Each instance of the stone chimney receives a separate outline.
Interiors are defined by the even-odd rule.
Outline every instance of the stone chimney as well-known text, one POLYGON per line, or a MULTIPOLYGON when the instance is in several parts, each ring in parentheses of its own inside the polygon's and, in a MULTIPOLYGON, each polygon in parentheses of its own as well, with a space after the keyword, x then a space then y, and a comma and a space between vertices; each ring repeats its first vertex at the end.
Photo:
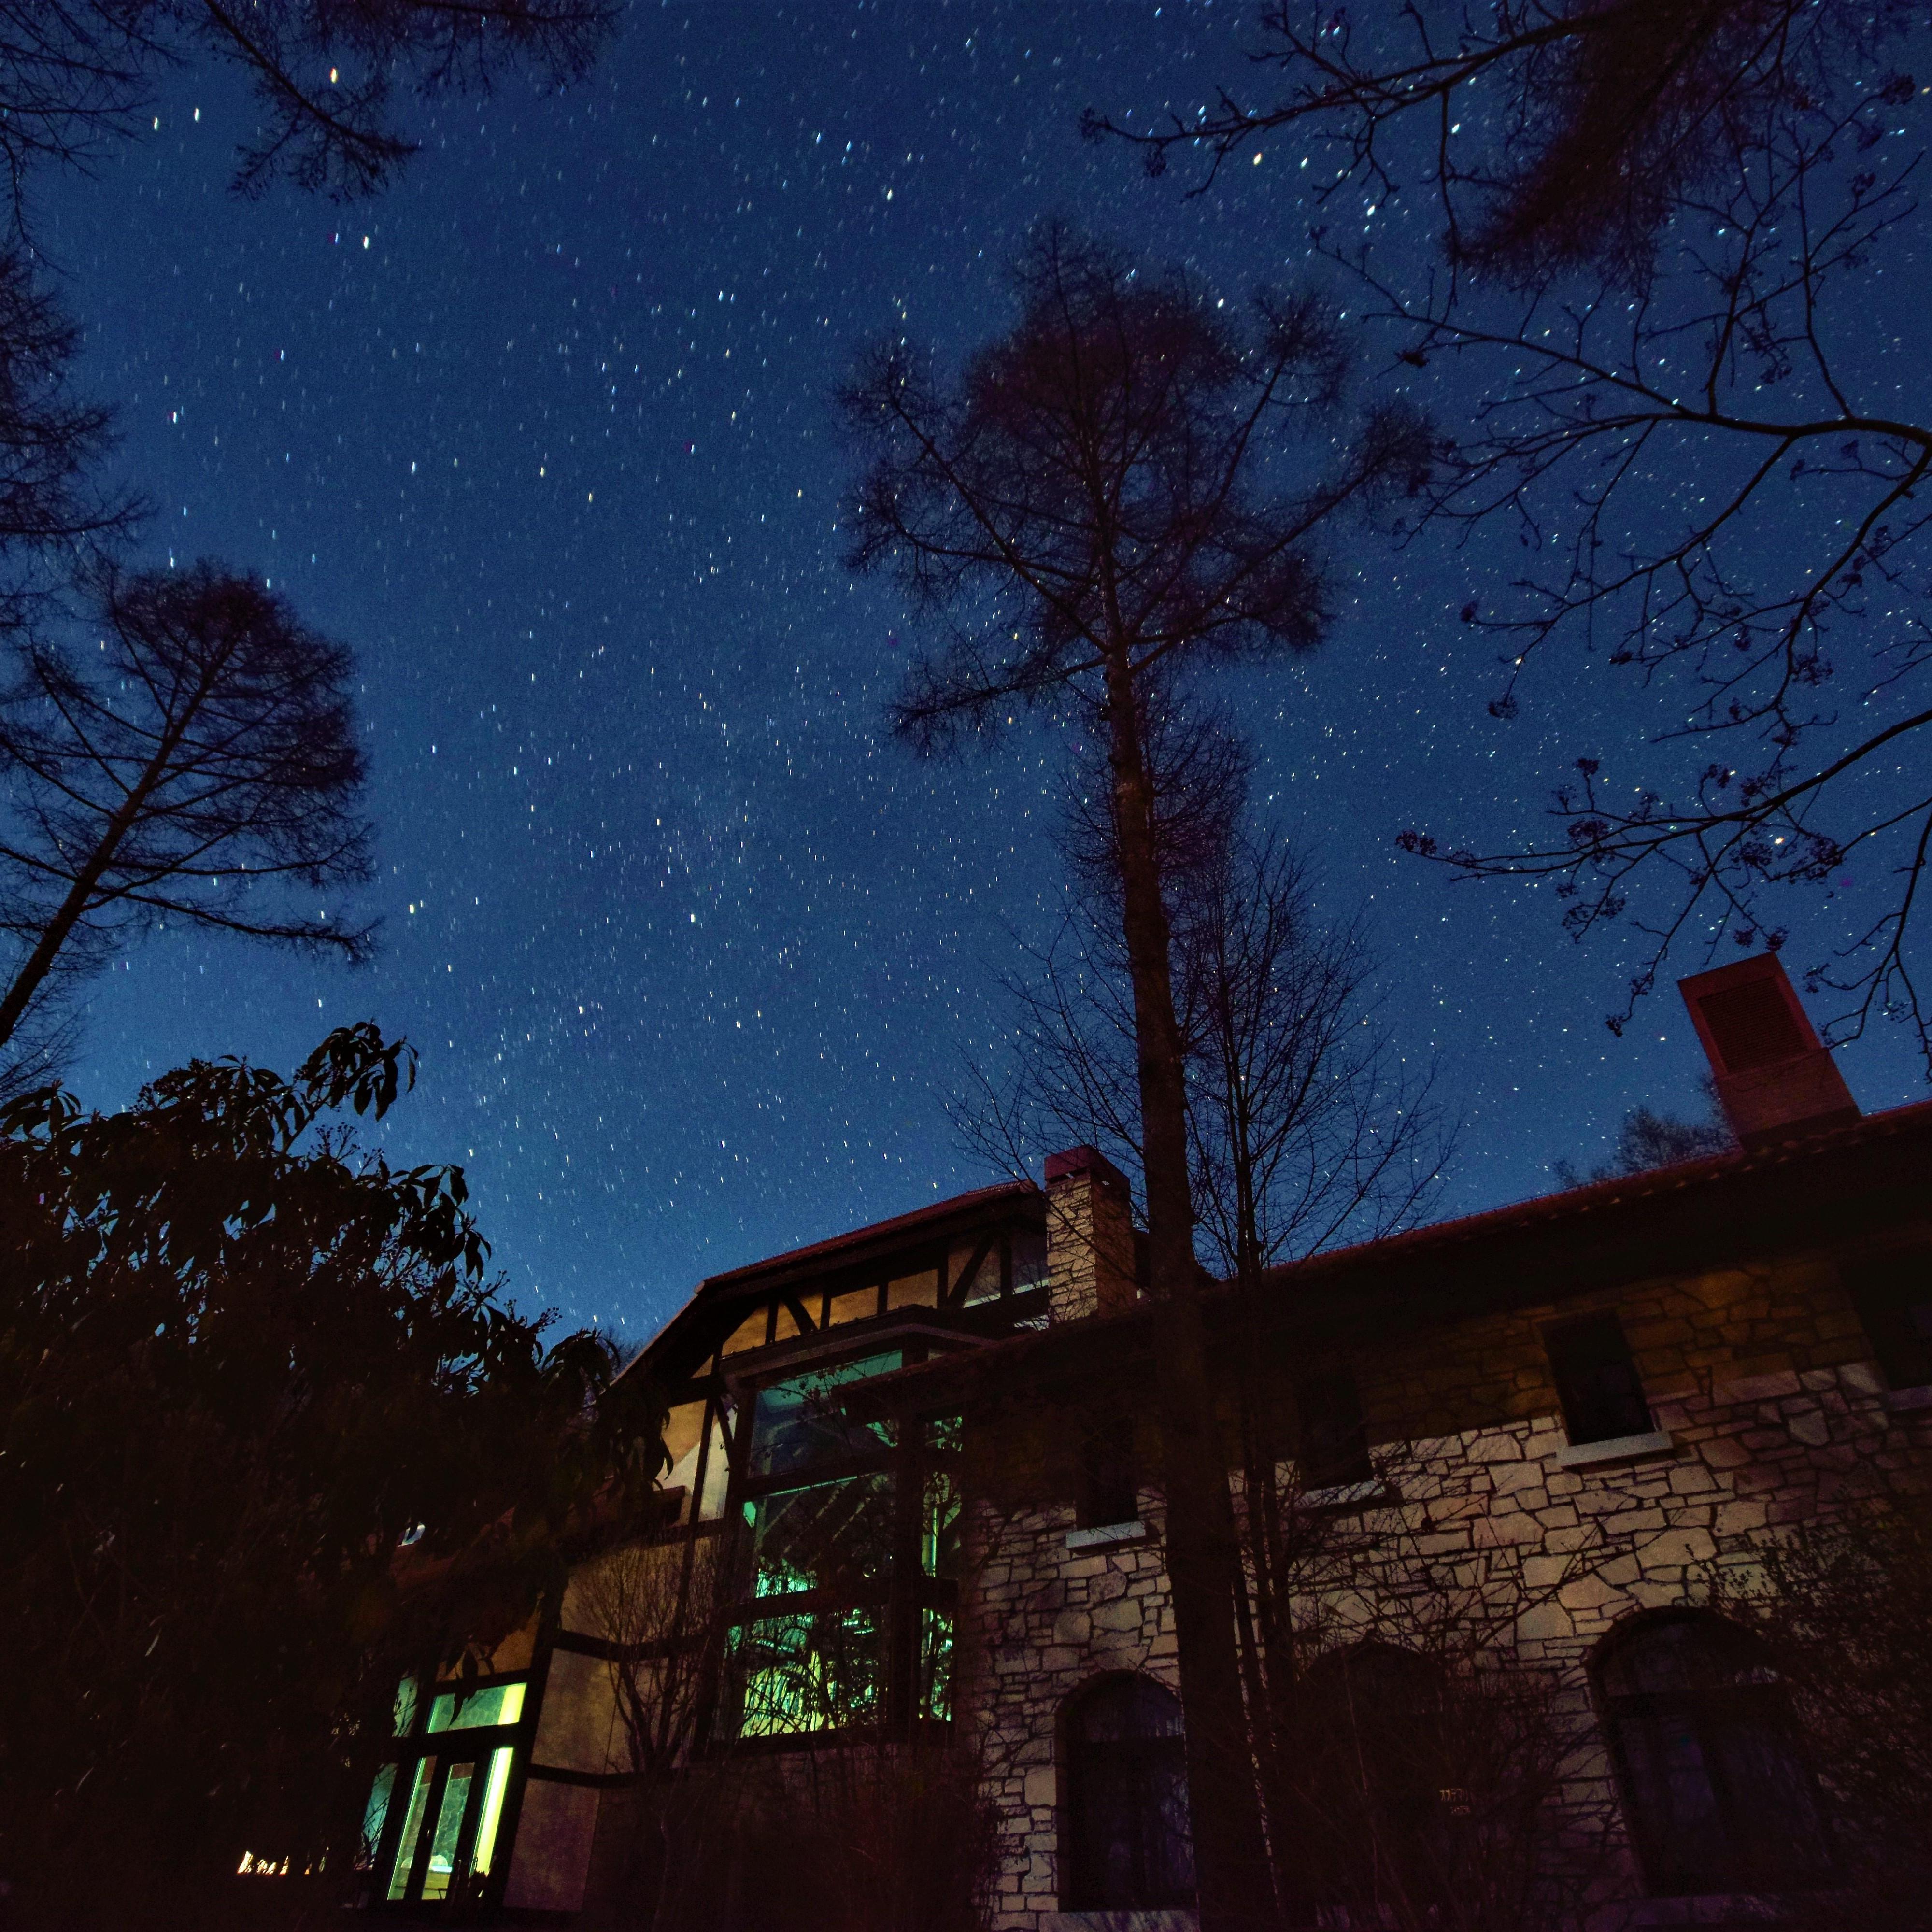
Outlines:
POLYGON ((1134 1233, 1129 1183, 1117 1168, 1096 1150, 1083 1145, 1050 1156, 1046 1162, 1050 1321, 1054 1324, 1121 1311, 1136 1299, 1134 1233))
POLYGON ((1822 1046, 1776 954, 1767 953, 1680 981, 1678 985, 1712 1069, 1720 1102, 1742 1145, 1749 1149, 1846 1124, 1862 1117, 1832 1054, 1822 1046))

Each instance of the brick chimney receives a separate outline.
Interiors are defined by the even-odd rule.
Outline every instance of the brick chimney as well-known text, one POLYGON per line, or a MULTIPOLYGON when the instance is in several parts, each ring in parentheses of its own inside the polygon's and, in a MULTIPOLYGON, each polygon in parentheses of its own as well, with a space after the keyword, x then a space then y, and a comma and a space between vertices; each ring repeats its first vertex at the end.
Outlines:
POLYGON ((1862 1117, 1832 1054, 1821 1044, 1776 954, 1767 953, 1680 981, 1679 987, 1712 1066, 1720 1103, 1742 1144, 1748 1149, 1848 1124, 1862 1117))
POLYGON ((1097 1150, 1084 1145, 1049 1156, 1046 1163, 1050 1321, 1054 1324, 1124 1310, 1136 1300, 1135 1246, 1130 1186, 1124 1175, 1097 1150))

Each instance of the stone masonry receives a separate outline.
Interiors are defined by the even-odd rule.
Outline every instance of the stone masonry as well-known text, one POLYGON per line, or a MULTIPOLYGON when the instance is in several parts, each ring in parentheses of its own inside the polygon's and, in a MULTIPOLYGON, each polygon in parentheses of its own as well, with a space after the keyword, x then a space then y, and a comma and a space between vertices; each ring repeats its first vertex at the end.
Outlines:
MULTIPOLYGON (((1567 1798, 1579 1813, 1615 1819, 1615 1797, 1582 1669, 1592 1649, 1620 1620, 1638 1610, 1697 1603, 1748 1582, 1765 1540, 1862 1498, 1923 1485, 1932 1463, 1932 1410, 1912 1406, 1922 1391, 1888 1392, 1830 1260, 1815 1254, 1762 1267, 1658 1276, 1619 1289, 1430 1324, 1352 1354, 1378 1462, 1398 1472, 1366 1511, 1431 1570, 1507 1600, 1517 1655, 1564 1672, 1579 1737, 1567 1798), (1653 1414, 1658 1435, 1643 1452, 1606 1461, 1570 1447, 1560 1416, 1540 1329, 1552 1318, 1606 1310, 1623 1322, 1653 1414)), ((1067 1932, 1103 1920, 1060 1911, 1058 1714, 1070 1696, 1102 1672, 1138 1670, 1173 1685, 1175 1652, 1156 1494, 1142 1492, 1143 1540, 1101 1548, 1069 1547, 1076 1518, 1069 1462, 1054 1417, 1011 1411, 987 1433, 1000 1448, 974 1521, 966 1667, 1002 1847, 994 1924, 1006 1932, 1067 1932)), ((1610 1907, 1605 1925, 1665 1922, 1670 1914, 1628 1904, 1610 1907)), ((1642 1888, 1628 1856, 1610 1892, 1634 1901, 1642 1888)), ((1381 1573, 1364 1589, 1400 1591, 1401 1577, 1381 1573)))

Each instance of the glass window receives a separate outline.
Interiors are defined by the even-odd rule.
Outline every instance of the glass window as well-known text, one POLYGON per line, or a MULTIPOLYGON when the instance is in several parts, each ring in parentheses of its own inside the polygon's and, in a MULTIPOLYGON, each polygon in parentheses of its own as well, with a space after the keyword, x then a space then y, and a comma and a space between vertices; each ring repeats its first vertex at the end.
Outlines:
POLYGON ((446 1692, 438 1694, 432 1702, 427 1729, 430 1733, 517 1723, 520 1717, 526 1685, 520 1682, 490 1687, 469 1693, 446 1692))
POLYGON ((904 1354, 895 1348, 786 1378, 758 1390, 738 1502, 737 1609, 729 1640, 718 1720, 722 1736, 776 1739, 855 1726, 903 1730, 917 1720, 950 1721, 953 1618, 958 1587, 962 1504, 957 1475, 958 1419, 940 1418, 902 1433, 891 1423, 846 1415, 842 1396, 853 1383, 899 1368, 904 1354))
POLYGON ((1174 1695, 1146 1677, 1113 1678, 1078 1696, 1069 1708, 1064 1726, 1068 1792, 1064 1906, 1073 1910, 1127 1910, 1183 1907, 1192 1903, 1194 1882, 1181 1708, 1174 1695))
POLYGON ((358 1870, 368 1870, 374 1863, 383 1832, 398 1768, 395 1764, 383 1766, 376 1775, 365 1808, 361 1840, 356 1862, 358 1870))
POLYGON ((1026 1230, 1016 1232, 1011 1238, 1012 1288, 1016 1294, 1046 1286, 1048 1278, 1047 1243, 1044 1232, 1026 1230))
POLYGON ((494 1869, 503 1810, 520 1748, 517 1730, 524 1712, 528 1684, 520 1680, 437 1691, 424 1702, 411 1678, 395 1700, 402 1761, 385 1766, 376 1774, 364 1812, 363 1864, 383 1873, 382 1895, 394 1901, 473 1900, 494 1869), (408 1793, 404 1802, 396 1802, 399 1786, 408 1793))
POLYGON ((1846 1283, 1887 1382, 1894 1390, 1932 1384, 1932 1256, 1922 1252, 1906 1256, 1886 1257, 1846 1267, 1846 1283))
POLYGON ((492 1867, 503 1806, 515 1755, 514 1748, 504 1745, 492 1753, 470 1869, 478 1877, 488 1875, 492 1867))
POLYGON ((1374 1476, 1356 1382, 1352 1372, 1342 1368, 1302 1379, 1295 1389, 1298 1461, 1302 1482, 1308 1488, 1318 1489, 1366 1482, 1374 1476))
POLYGON ((1081 1484, 1076 1503, 1076 1520, 1080 1527, 1091 1528, 1132 1522, 1138 1517, 1138 1473, 1136 1456, 1132 1418, 1124 1413, 1097 1413, 1085 1417, 1082 1436, 1081 1484))
POLYGON ((748 1499, 742 1508, 748 1534, 752 1595, 762 1598, 813 1592, 846 1597, 883 1582, 889 1574, 895 1525, 894 1478, 891 1472, 879 1472, 748 1499))
POLYGON ((768 1738, 877 1724, 882 1715, 885 1606, 877 1604, 777 1615, 742 1624, 730 1634, 727 1674, 728 1726, 740 1737, 768 1738))
POLYGON ((1545 1340, 1570 1443, 1580 1444, 1649 1432, 1654 1426, 1620 1322, 1612 1314, 1564 1324, 1546 1331, 1545 1340))
POLYGON ((1793 1889, 1828 1882, 1832 1864, 1822 1812, 1783 1691, 1760 1646, 1748 1633, 1709 1614, 1695 1613, 1641 1622, 1606 1639, 1592 1670, 1633 1838, 1652 1891, 1665 1896, 1793 1889))
POLYGON ((895 1349, 770 1384, 759 1391, 754 1412, 748 1472, 754 1478, 779 1477, 877 1450, 890 1442, 888 1426, 880 1422, 856 1422, 846 1417, 836 1396, 842 1386, 899 1368, 903 1355, 895 1349))

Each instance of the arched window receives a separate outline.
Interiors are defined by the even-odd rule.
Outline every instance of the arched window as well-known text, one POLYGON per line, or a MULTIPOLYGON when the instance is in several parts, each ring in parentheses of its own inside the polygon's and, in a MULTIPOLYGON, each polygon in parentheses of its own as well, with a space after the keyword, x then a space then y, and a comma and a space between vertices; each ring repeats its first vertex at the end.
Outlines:
POLYGON ((1689 1613, 1636 1622, 1606 1639, 1593 1664, 1593 1676, 1634 1840, 1652 1892, 1664 1895, 1787 1890, 1826 1882, 1832 1876, 1828 1842, 1815 1787, 1803 1761, 1787 1701, 1760 1644, 1748 1633, 1709 1613, 1689 1613))
POLYGON ((1130 1910, 1183 1906, 1193 1902, 1194 1882, 1181 1706, 1174 1694, 1144 1676, 1120 1676, 1103 1680, 1072 1700, 1064 1718, 1066 1837, 1064 1904, 1070 1910, 1130 1910))
POLYGON ((1434 1897, 1441 1875, 1442 1787, 1450 1782, 1444 1681, 1438 1665, 1420 1656, 1387 1644, 1370 1643, 1322 1658, 1310 1669, 1301 1687, 1294 1740, 1304 1876, 1314 1902, 1330 1909, 1374 1913, 1381 1902, 1402 1898, 1418 1904, 1434 1897))

